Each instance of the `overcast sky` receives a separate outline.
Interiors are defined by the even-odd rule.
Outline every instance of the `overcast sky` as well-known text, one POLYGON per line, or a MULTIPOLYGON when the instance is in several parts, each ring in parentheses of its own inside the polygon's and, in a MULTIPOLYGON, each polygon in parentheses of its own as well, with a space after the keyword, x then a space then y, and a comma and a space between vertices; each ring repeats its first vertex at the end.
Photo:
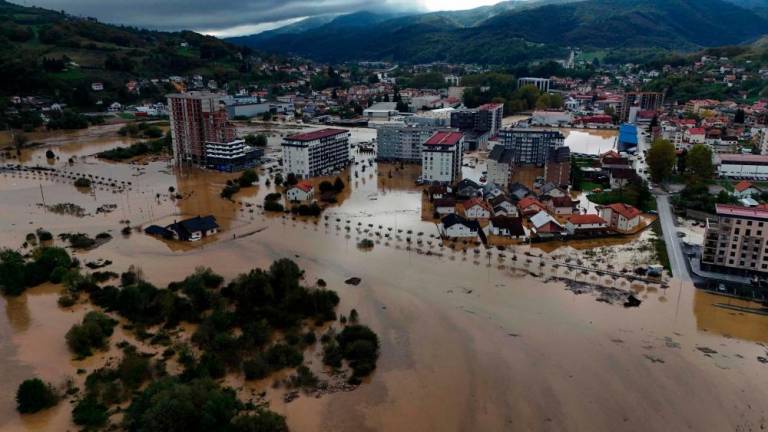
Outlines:
POLYGON ((255 33, 298 21, 306 17, 324 14, 348 13, 363 10, 451 10, 466 9, 495 3, 499 0, 294 0, 10 0, 28 6, 39 6, 56 10, 62 10, 74 15, 94 17, 104 22, 137 26, 162 30, 190 29, 220 36, 255 33))

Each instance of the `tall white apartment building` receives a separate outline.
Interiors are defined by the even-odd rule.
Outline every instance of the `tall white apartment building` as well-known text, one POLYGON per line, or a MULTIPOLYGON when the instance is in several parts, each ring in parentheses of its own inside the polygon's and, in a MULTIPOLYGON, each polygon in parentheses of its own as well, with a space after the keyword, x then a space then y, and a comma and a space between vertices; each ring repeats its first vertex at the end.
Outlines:
POLYGON ((437 132, 424 143, 422 149, 422 179, 430 182, 449 183, 453 183, 461 179, 461 172, 463 160, 463 151, 464 137, 461 132, 437 132))
POLYGON ((283 155, 283 169, 285 174, 293 173, 300 178, 306 178, 329 174, 348 165, 350 160, 349 130, 328 128, 295 135, 284 138, 282 145, 283 155))

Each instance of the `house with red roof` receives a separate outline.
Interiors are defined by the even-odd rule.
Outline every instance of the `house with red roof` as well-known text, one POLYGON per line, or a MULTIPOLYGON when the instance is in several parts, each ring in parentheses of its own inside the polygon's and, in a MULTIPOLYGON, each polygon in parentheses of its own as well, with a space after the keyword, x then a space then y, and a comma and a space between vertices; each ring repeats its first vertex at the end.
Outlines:
POLYGON ((479 197, 475 197, 462 203, 463 212, 465 217, 469 219, 489 219, 492 215, 492 209, 490 205, 485 201, 479 197))
POLYGON ((689 128, 684 133, 684 137, 685 141, 691 144, 701 144, 705 143, 706 139, 706 130, 703 128, 689 128))
POLYGON ((569 215, 573 214, 576 204, 570 196, 564 196, 562 197, 551 197, 545 201, 547 206, 548 211, 553 214, 558 216, 569 215))
POLYGON ((734 186, 734 191, 733 195, 738 198, 750 198, 755 195, 760 195, 762 192, 762 190, 747 180, 743 180, 738 183, 734 186))
POLYGON ((461 169, 463 162, 463 157, 464 135, 460 132, 438 131, 422 144, 422 180, 430 182, 436 182, 444 184, 454 183, 461 178, 461 169))
POLYGON ((522 215, 527 216, 531 216, 541 211, 546 211, 546 206, 537 199, 533 197, 526 197, 517 202, 517 206, 518 210, 522 215))
POLYGON ((301 181, 286 190, 286 195, 287 199, 291 202, 304 202, 311 201, 314 197, 314 187, 311 182, 305 181, 301 181))
POLYGON ((630 205, 622 203, 615 203, 609 205, 597 207, 600 217, 604 220, 608 222, 608 226, 613 230, 620 233, 626 234, 635 232, 640 224, 642 213, 636 208, 630 205))
POLYGON ((579 214, 568 216, 565 225, 566 230, 569 235, 581 235, 604 234, 609 228, 607 222, 597 214, 579 214))

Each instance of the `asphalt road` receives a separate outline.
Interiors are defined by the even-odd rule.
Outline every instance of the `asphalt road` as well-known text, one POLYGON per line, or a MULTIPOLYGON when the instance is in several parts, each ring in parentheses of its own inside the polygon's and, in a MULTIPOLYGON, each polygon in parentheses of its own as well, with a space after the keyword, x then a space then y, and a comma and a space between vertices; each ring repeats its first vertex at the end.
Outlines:
POLYGON ((656 195, 658 213, 663 233, 663 235, 669 257, 671 270, 674 277, 682 281, 688 282, 692 281, 688 268, 685 263, 686 258, 683 252, 680 240, 677 236, 677 230, 674 222, 674 218, 668 198, 665 193, 656 195))

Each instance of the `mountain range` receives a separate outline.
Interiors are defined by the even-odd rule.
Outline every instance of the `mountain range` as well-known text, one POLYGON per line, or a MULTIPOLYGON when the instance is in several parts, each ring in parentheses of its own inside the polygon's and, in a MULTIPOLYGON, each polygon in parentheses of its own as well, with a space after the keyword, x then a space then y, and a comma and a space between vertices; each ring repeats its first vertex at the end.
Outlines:
POLYGON ((364 12, 340 16, 290 32, 275 31, 229 39, 231 43, 269 51, 296 54, 323 61, 382 60, 417 62, 444 61, 503 64, 565 55, 567 47, 606 49, 645 48, 672 50, 694 50, 699 48, 752 42, 768 32, 768 19, 761 13, 768 8, 768 0, 514 0, 466 11, 440 12, 394 16, 364 12))

